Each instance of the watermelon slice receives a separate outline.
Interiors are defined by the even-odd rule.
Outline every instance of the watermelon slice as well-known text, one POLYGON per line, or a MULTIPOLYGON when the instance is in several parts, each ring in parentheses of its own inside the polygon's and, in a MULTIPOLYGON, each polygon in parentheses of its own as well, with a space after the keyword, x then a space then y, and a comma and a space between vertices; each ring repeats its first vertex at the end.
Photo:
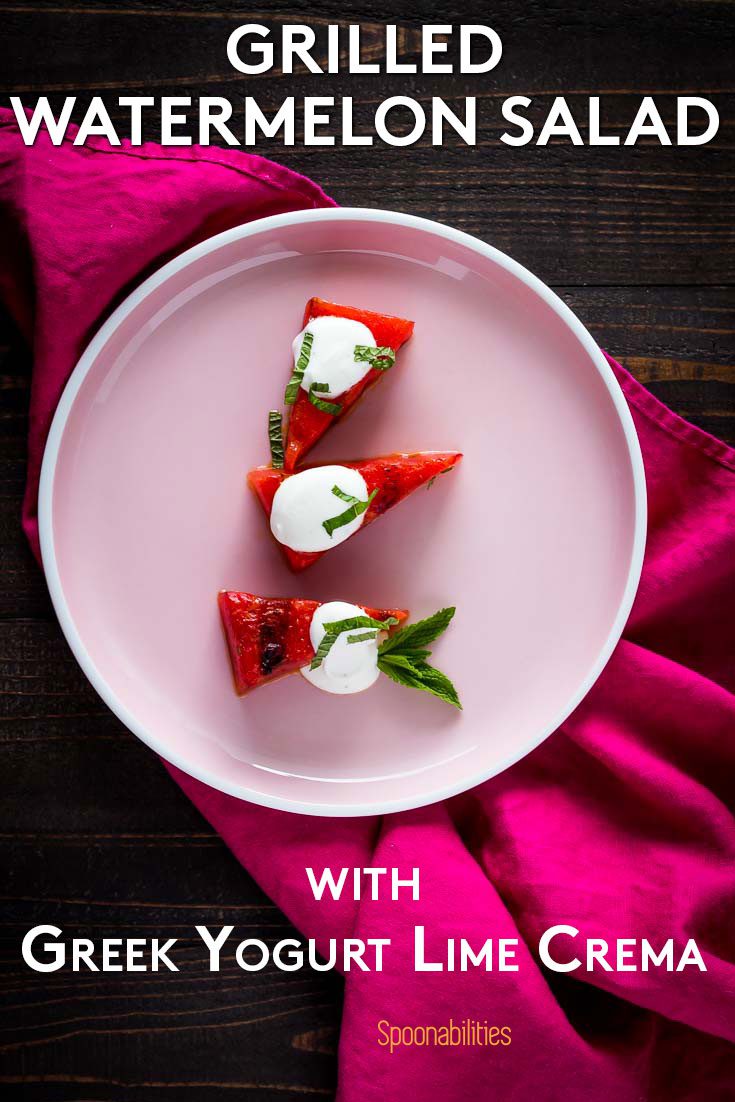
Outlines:
MULTIPOLYGON (((218 600, 220 611, 231 658, 236 691, 242 695, 262 684, 296 672, 312 660, 315 653, 310 641, 310 626, 313 615, 322 602, 312 600, 289 598, 280 599, 260 597, 246 592, 220 591, 218 600)), ((391 617, 400 623, 408 617, 408 610, 365 608, 365 613, 374 619, 384 621, 391 617)))
MULTIPOLYGON (((420 487, 427 484, 440 474, 446 473, 460 462, 462 454, 456 451, 446 452, 429 451, 409 454, 397 453, 377 458, 343 463, 338 465, 357 470, 363 477, 369 494, 376 493, 365 513, 359 531, 420 487)), ((300 472, 292 473, 264 466, 252 470, 248 476, 248 483, 255 493, 269 519, 275 494, 285 478, 298 477, 300 472)), ((293 571, 301 571, 321 558, 326 551, 300 552, 278 543, 293 571)), ((339 501, 334 511, 339 513, 339 501)))
MULTIPOLYGON (((362 395, 385 375, 386 371, 372 367, 363 378, 338 398, 337 403, 341 408, 338 414, 326 412, 312 404, 305 390, 299 387, 298 394, 291 410, 285 445, 284 469, 291 472, 305 455, 333 424, 342 419, 355 405, 362 395)), ((372 331, 377 347, 390 347, 395 353, 413 334, 414 323, 409 320, 333 303, 313 297, 306 305, 303 322, 303 328, 313 319, 322 316, 337 316, 361 322, 372 331)))

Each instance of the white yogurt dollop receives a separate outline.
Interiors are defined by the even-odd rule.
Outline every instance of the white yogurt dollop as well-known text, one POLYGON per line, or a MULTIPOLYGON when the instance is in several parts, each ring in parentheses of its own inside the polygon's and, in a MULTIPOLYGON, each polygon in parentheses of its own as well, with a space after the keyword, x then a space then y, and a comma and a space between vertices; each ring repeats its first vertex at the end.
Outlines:
POLYGON ((279 542, 297 552, 319 552, 328 550, 343 542, 359 529, 365 518, 365 512, 333 531, 331 536, 322 525, 324 521, 344 513, 350 507, 348 503, 332 492, 335 485, 344 493, 365 502, 369 496, 365 481, 359 472, 349 467, 334 464, 304 470, 284 479, 274 496, 270 520, 271 531, 279 542))
POLYGON ((308 393, 313 383, 328 384, 329 390, 319 392, 319 397, 326 399, 338 397, 364 378, 371 369, 370 363, 363 361, 355 361, 355 347, 359 345, 376 347, 376 342, 370 329, 362 323, 351 319, 324 315, 310 320, 293 342, 294 364, 298 361, 305 333, 312 333, 313 339, 309 361, 300 385, 308 393))
MULTIPOLYGON (((362 633, 365 629, 355 629, 340 634, 322 663, 314 671, 307 666, 301 668, 302 675, 316 687, 334 694, 348 694, 362 691, 370 687, 378 679, 378 638, 355 643, 347 643, 348 636, 362 633)), ((363 608, 345 602, 335 601, 321 605, 314 614, 310 628, 310 640, 316 652, 325 634, 324 624, 366 614, 363 608)))

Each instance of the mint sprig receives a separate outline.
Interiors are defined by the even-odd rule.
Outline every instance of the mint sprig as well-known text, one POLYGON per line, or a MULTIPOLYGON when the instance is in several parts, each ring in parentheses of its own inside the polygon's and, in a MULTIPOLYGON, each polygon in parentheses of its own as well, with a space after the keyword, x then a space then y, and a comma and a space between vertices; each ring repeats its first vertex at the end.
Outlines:
POLYGON ((314 337, 312 333, 308 331, 304 333, 300 352, 285 391, 285 403, 292 406, 296 401, 304 374, 310 360, 314 337))
POLYGON ((368 499, 364 501, 347 494, 335 485, 332 489, 332 493, 344 501, 350 501, 348 508, 340 514, 322 522, 322 526, 331 538, 334 531, 349 523, 366 512, 377 493, 377 488, 369 495, 368 499))
MULTIPOLYGON (((340 621, 328 622, 323 625, 325 632, 309 668, 313 670, 319 667, 326 657, 339 636, 344 632, 367 628, 383 631, 388 629, 399 622, 395 617, 390 616, 382 621, 365 615, 346 618, 340 621)), ((349 637, 348 642, 354 642, 359 641, 358 637, 349 637)), ((375 637, 371 631, 371 637, 375 637)))
MULTIPOLYGON (((462 706, 456 689, 449 678, 425 660, 431 656, 425 644, 432 642, 445 631, 454 616, 455 607, 440 609, 434 615, 403 628, 388 636, 378 648, 378 668, 398 684, 429 693, 461 710, 462 706)), ((323 624, 325 633, 310 665, 312 670, 320 666, 341 634, 348 632, 359 632, 347 636, 347 643, 355 644, 376 638, 379 631, 388 631, 399 622, 392 615, 382 621, 363 615, 323 624)))
POLYGON ((440 671, 429 665, 426 660, 431 654, 425 647, 445 631, 454 616, 455 608, 450 607, 439 610, 431 616, 401 629, 390 636, 380 645, 378 653, 378 668, 398 684, 427 692, 458 708, 462 707, 457 691, 448 677, 440 671))

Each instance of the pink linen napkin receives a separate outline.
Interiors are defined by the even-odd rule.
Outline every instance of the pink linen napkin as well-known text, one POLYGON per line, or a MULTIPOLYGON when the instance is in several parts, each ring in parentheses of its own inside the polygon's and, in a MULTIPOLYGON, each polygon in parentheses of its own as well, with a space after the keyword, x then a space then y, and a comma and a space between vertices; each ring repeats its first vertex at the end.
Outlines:
MULTIPOLYGON (((33 147, 24 147, 12 112, 0 108, 0 295, 34 350, 34 374, 31 398, 27 489, 22 522, 35 553, 39 555, 36 509, 38 480, 44 445, 53 413, 71 369, 102 320, 130 288, 172 256, 218 232, 258 218, 294 210, 335 205, 314 182, 256 155, 232 154, 218 148, 142 146, 113 148, 104 140, 89 139, 84 146, 74 147, 69 139, 56 149, 44 131, 33 147)), ((77 128, 68 129, 72 139, 77 128)))
MULTIPOLYGON (((508 772, 445 804, 388 817, 332 821, 290 815, 236 801, 171 768, 170 772, 254 877, 300 929, 325 948, 329 938, 392 938, 383 973, 348 973, 338 1075, 340 1102, 515 1100, 661 1102, 726 1099, 735 1095, 735 820, 735 572, 735 451, 672 414, 611 359, 631 407, 642 446, 648 484, 650 531, 642 582, 624 637, 592 692, 557 733, 508 772), (536 947, 542 931, 558 923, 572 924, 586 937, 647 938, 658 948, 670 936, 678 946, 695 937, 709 970, 551 973, 539 966, 536 947), (314 902, 304 872, 304 867, 421 867, 421 900, 314 902), (476 949, 489 936, 519 938, 518 972, 413 973, 412 931, 423 924, 432 949, 450 937, 466 937, 476 949), (512 1028, 509 1047, 381 1048, 377 1023, 444 1026, 452 1018, 512 1028)), ((42 447, 63 383, 100 320, 134 283, 177 251, 219 230, 266 214, 331 204, 312 182, 259 157, 213 149, 110 148, 100 139, 80 148, 39 139, 34 148, 23 147, 11 114, 0 110, 0 295, 34 350, 25 531, 38 552, 35 506, 42 447)))

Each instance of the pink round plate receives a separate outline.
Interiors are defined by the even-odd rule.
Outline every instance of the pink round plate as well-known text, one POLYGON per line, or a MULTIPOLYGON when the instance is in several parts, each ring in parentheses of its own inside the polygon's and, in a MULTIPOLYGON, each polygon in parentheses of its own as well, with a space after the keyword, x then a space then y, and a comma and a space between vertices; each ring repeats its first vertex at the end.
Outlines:
POLYGON ((41 480, 40 521, 44 564, 58 617, 77 659, 103 699, 129 728, 167 760, 218 789, 269 806, 318 815, 359 815, 420 806, 469 788, 519 760, 559 725, 592 686, 621 634, 639 579, 645 537, 645 489, 639 446, 628 408, 602 353, 572 312, 541 282, 506 256, 471 237, 429 221, 377 210, 328 209, 273 217, 223 233, 186 252, 136 289, 100 330, 72 374, 50 432, 41 480), (464 463, 299 576, 291 575, 271 540, 263 513, 245 487, 246 471, 268 460, 267 412, 280 406, 305 303, 312 295, 415 319, 415 334, 382 384, 313 450, 308 461, 357 458, 396 451, 462 449, 464 463), (383 678, 359 697, 331 697, 295 675, 237 698, 215 602, 219 588, 409 608, 415 619, 454 603, 456 619, 434 648, 434 661, 457 684, 464 711, 383 678))

